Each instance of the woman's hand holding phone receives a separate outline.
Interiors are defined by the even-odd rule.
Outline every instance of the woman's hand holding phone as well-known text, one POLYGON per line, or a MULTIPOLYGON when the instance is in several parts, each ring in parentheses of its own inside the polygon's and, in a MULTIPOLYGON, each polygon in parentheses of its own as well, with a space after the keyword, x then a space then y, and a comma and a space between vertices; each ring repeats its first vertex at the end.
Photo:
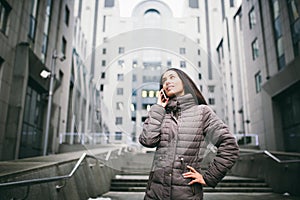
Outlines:
POLYGON ((158 100, 157 99, 157 104, 162 105, 164 108, 167 104, 169 99, 166 95, 163 89, 161 89, 159 93, 158 100))

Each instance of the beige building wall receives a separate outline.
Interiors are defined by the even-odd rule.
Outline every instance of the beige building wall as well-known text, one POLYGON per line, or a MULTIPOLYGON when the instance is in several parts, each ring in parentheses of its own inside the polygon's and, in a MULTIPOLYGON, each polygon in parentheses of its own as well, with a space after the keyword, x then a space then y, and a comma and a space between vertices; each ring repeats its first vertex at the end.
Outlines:
MULTIPOLYGON (((161 73, 167 65, 167 61, 171 61, 173 67, 180 67, 180 62, 185 61, 186 67, 182 69, 188 72, 204 94, 208 102, 211 98, 214 103, 210 106, 224 119, 224 113, 221 108, 222 104, 221 83, 217 80, 221 79, 214 63, 211 63, 213 78, 209 78, 209 62, 211 62, 209 55, 208 46, 206 20, 206 12, 205 1, 199 2, 199 8, 190 8, 187 1, 184 1, 179 11, 176 11, 169 1, 139 1, 133 6, 129 16, 123 17, 120 15, 122 8, 119 1, 115 1, 114 7, 107 8, 103 7, 105 1, 100 1, 99 4, 97 47, 97 57, 99 59, 95 68, 95 76, 99 81, 99 87, 103 84, 104 90, 102 93, 103 102, 110 112, 102 114, 107 121, 111 133, 110 142, 119 142, 114 139, 114 133, 122 130, 127 136, 122 138, 122 142, 126 143, 134 138, 138 137, 142 123, 142 118, 147 115, 147 111, 142 109, 142 105, 137 105, 136 116, 136 121, 132 122, 129 113, 132 102, 131 98, 132 90, 142 86, 143 82, 135 83, 132 87, 132 76, 135 71, 132 67, 132 62, 137 60, 138 66, 143 70, 137 70, 136 76, 141 79, 143 76, 152 74, 144 68, 143 63, 152 62, 160 63, 162 67, 155 71, 158 80, 161 73), (115 98, 119 101, 123 101, 126 110, 122 113, 116 110, 114 103, 115 98), (125 84, 123 97, 115 96, 116 90, 119 84, 125 84), (115 119, 116 115, 122 116, 123 120, 123 129, 115 125, 115 119), (126 78, 123 82, 119 83, 115 80, 118 73, 124 73, 126 78), (161 15, 156 15, 150 12, 149 18, 143 14, 150 9, 158 11, 161 15), (119 60, 125 61, 123 68, 118 64, 119 60), (213 86, 216 89, 212 92, 208 91, 209 86, 213 86), (119 47, 124 49, 124 53, 118 54, 119 47), (185 54, 180 54, 180 48, 185 48, 185 54), (103 55, 102 50, 106 49, 107 54, 103 55), (104 72, 106 78, 100 78, 104 72), (101 66, 103 61, 105 61, 105 66, 101 66), (134 86, 138 84, 142 85, 134 86)), ((153 104, 154 99, 143 99, 136 101, 144 104, 149 101, 153 104)), ((157 86, 153 83, 152 87, 145 89, 158 90, 157 86)), ((142 97, 138 96, 132 98, 137 99, 142 97)))

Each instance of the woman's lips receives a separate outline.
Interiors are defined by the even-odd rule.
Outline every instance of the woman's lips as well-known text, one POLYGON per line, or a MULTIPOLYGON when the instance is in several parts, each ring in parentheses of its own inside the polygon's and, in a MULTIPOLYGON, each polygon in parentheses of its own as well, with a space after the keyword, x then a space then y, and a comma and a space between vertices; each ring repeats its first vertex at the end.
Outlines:
POLYGON ((169 91, 173 88, 175 87, 173 86, 168 86, 166 90, 169 91))

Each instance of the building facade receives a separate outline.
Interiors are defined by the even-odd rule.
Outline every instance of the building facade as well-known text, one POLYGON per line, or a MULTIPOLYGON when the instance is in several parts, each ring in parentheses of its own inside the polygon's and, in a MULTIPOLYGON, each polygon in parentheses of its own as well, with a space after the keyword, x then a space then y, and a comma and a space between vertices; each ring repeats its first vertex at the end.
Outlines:
POLYGON ((1 15, 0 20, 1 24, 0 39, 1 48, 0 53, 0 103, 1 107, 0 126, 0 160, 7 160, 34 156, 43 155, 44 149, 48 153, 55 153, 58 148, 58 132, 65 132, 66 127, 68 104, 71 56, 72 41, 74 21, 73 18, 73 1, 64 0, 56 1, 47 0, 47 1, 32 0, 24 1, 2 0, 0 2, 1 15), (47 121, 47 105, 50 95, 52 98, 51 118, 47 121), (49 92, 50 76, 54 77, 53 78, 53 94, 49 92), (48 78, 44 79, 40 76, 40 71, 46 70, 48 73, 48 78), (45 127, 49 124, 49 137, 45 138, 45 127), (49 76, 49 72, 53 73, 49 76))
POLYGON ((168 67, 177 67, 187 72, 202 92, 209 104, 224 121, 238 138, 241 145, 253 145, 261 149, 295 152, 299 152, 300 128, 299 66, 300 0, 281 1, 277 0, 263 1, 233 0, 227 1, 191 0, 174 2, 170 0, 133 1, 129 2, 114 0, 94 0, 88 8, 85 1, 57 0, 32 0, 24 1, 0 0, 0 33, 0 142, 0 160, 6 160, 58 153, 60 144, 84 144, 123 143, 135 145, 150 106, 156 102, 160 76, 168 67), (43 79, 39 73, 44 70, 49 74, 43 79), (51 79, 53 86, 51 90, 51 79))
POLYGON ((174 8, 174 4, 169 1, 136 1, 130 8, 120 1, 102 0, 99 4, 97 36, 97 45, 94 77, 98 80, 102 102, 108 109, 108 113, 103 112, 102 116, 109 128, 109 143, 135 143, 141 131, 142 124, 147 116, 147 111, 152 104, 156 103, 157 94, 159 87, 160 76, 167 68, 174 67, 180 68, 189 74, 203 93, 209 103, 221 118, 225 118, 224 111, 222 107, 222 83, 218 80, 222 78, 210 57, 210 43, 206 7, 208 2, 198 0, 178 2, 179 10, 174 8), (123 10, 127 8, 128 14, 124 14, 123 10))
POLYGON ((223 69, 223 75, 226 79, 225 83, 227 86, 225 92, 227 112, 229 119, 229 123, 233 123, 234 129, 239 134, 256 136, 252 138, 256 142, 244 140, 240 144, 249 143, 257 145, 260 149, 299 152, 298 144, 300 139, 299 132, 299 68, 299 22, 299 1, 295 0, 283 1, 276 0, 266 1, 220 1, 220 4, 211 3, 211 12, 210 17, 214 19, 214 23, 220 24, 223 28, 223 33, 212 35, 217 44, 213 44, 216 51, 212 52, 221 69, 223 69))
POLYGON ((300 139, 299 132, 299 92, 295 92, 299 86, 299 77, 295 74, 298 74, 299 68, 296 63, 299 63, 298 59, 299 55, 298 51, 299 39, 299 29, 297 25, 299 10, 299 1, 256 1, 252 2, 244 2, 243 6, 244 10, 244 16, 248 16, 243 20, 245 24, 250 24, 244 28, 245 43, 245 55, 252 55, 245 58, 248 88, 249 103, 250 123, 250 131, 259 135, 261 147, 267 149, 285 151, 292 151, 299 152, 298 144, 300 139))

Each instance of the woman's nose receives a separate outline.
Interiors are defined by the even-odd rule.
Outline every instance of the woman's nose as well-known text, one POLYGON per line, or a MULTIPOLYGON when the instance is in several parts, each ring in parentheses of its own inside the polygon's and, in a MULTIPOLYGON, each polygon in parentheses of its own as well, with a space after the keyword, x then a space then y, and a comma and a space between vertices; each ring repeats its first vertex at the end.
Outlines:
POLYGON ((165 84, 166 86, 170 84, 170 80, 168 78, 165 82, 165 84))

